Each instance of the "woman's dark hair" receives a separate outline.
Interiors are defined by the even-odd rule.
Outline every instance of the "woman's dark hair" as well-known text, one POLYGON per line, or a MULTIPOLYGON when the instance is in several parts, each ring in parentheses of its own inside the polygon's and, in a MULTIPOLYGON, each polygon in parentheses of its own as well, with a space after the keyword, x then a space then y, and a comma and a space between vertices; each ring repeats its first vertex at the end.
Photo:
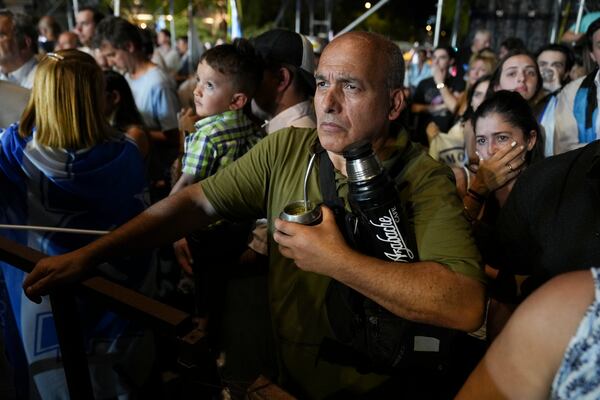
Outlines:
POLYGON ((119 93, 120 97, 120 101, 116 109, 112 123, 112 127, 124 133, 127 129, 127 128, 133 125, 144 126, 143 119, 135 103, 130 87, 124 77, 120 74, 111 70, 107 71, 104 71, 105 87, 106 92, 110 92, 115 91, 119 93))
POLYGON ((434 52, 438 50, 442 50, 446 51, 447 54, 450 60, 451 60, 455 59, 456 53, 456 52, 453 47, 449 46, 438 46, 432 51, 434 52))
MULTIPOLYGON (((486 81, 491 81, 492 75, 490 74, 485 74, 477 79, 473 85, 468 89, 467 94, 467 108, 461 118, 463 121, 467 121, 473 117, 474 111, 471 105, 472 99, 475 91, 478 86, 482 83, 486 81)), ((486 92, 486 99, 488 92, 486 92)))
POLYGON ((473 114, 473 125, 475 128, 478 120, 491 114, 498 114, 507 122, 521 130, 526 140, 529 140, 532 131, 536 131, 536 142, 531 151, 527 152, 526 159, 527 165, 544 159, 544 139, 539 125, 528 103, 519 93, 505 90, 501 90, 496 92, 484 101, 473 114))
POLYGON ((539 68, 535 57, 525 50, 514 50, 508 52, 499 62, 492 74, 492 76, 486 97, 490 97, 495 92, 494 88, 500 84, 500 80, 504 64, 509 59, 515 56, 524 55, 530 58, 533 62, 538 79, 536 90, 530 101, 533 101, 537 96, 543 85, 543 82, 539 68))
POLYGON ((600 18, 597 18, 596 20, 589 25, 587 30, 586 31, 585 35, 587 43, 588 48, 590 52, 593 50, 593 37, 596 31, 600 30, 600 18))

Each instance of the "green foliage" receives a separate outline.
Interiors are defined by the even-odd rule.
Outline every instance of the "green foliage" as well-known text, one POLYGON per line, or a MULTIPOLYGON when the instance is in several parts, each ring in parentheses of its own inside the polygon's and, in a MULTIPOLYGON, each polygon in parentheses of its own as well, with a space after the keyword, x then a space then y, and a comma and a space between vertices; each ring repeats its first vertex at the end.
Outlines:
MULTIPOLYGON (((462 0, 461 4, 459 28, 458 32, 459 42, 460 44, 460 39, 466 37, 469 32, 469 13, 471 4, 471 0, 462 0)), ((443 23, 442 27, 448 32, 448 36, 451 34, 453 25, 455 11, 458 0, 444 0, 443 15, 443 23)))
MULTIPOLYGON (((380 33, 396 40, 422 40, 427 17, 435 14, 435 2, 430 1, 416 5, 405 1, 391 0, 360 24, 357 28, 380 33)), ((272 27, 284 1, 238 0, 242 7, 241 13, 243 30, 246 37, 255 36, 272 27)), ((214 28, 202 21, 203 18, 214 15, 218 11, 226 13, 227 0, 193 0, 195 17, 194 22, 202 41, 213 41, 223 36, 223 32, 214 28)), ((334 32, 339 31, 365 12, 364 4, 365 0, 339 0, 334 3, 332 24, 334 32)), ((174 0, 174 18, 177 35, 187 34, 188 21, 187 14, 188 0, 174 0)), ((169 0, 143 0, 143 11, 154 15, 169 14, 169 0)), ((457 0, 444 0, 443 25, 449 36, 451 32, 457 0)), ((468 32, 469 9, 472 0, 462 0, 459 38, 465 37, 468 32)), ((295 14, 295 0, 289 0, 287 9, 281 22, 282 27, 293 29, 295 14)), ((135 11, 134 0, 121 0, 122 14, 125 18, 135 11)), ((307 3, 302 1, 302 31, 308 34, 308 14, 307 3)), ((316 13, 315 17, 319 19, 323 10, 323 2, 315 1, 316 13)), ((113 5, 113 0, 102 0, 105 10, 113 5)), ((378 0, 371 0, 371 4, 376 4, 378 0)))

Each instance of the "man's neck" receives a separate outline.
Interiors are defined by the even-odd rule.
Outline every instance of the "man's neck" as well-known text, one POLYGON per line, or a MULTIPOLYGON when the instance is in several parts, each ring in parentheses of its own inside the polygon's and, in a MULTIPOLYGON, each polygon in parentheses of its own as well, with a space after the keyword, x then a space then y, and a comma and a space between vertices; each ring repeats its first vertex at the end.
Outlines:
POLYGON ((346 166, 346 162, 344 157, 342 155, 328 151, 327 151, 330 159, 335 169, 339 171, 345 176, 347 176, 346 166))
POLYGON ((276 103, 274 111, 271 115, 274 117, 287 109, 307 100, 306 98, 297 94, 293 91, 288 90, 283 93, 280 100, 276 103))
MULTIPOLYGON (((372 142, 372 147, 378 159, 382 161, 388 159, 393 149, 390 145, 391 145, 396 141, 392 138, 386 137, 382 137, 372 142)), ((335 169, 341 172, 345 176, 347 176, 346 164, 346 160, 342 154, 338 154, 330 151, 327 151, 330 159, 335 169)))
POLYGON ((13 72, 17 70, 25 64, 27 60, 20 56, 17 56, 13 58, 13 59, 5 61, 4 63, 0 64, 0 72, 4 74, 8 74, 13 72))
POLYGON ((133 68, 130 72, 130 74, 133 79, 137 79, 144 75, 148 70, 154 66, 155 65, 151 62, 147 60, 143 59, 136 59, 134 62, 133 68))

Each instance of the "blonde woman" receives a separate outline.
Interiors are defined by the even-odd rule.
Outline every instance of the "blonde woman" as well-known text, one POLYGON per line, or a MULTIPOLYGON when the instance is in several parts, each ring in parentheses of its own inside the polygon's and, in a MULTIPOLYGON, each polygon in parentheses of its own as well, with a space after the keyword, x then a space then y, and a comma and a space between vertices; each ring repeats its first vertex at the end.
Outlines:
MULTIPOLYGON (((122 134, 112 129, 103 115, 104 83, 102 72, 92 57, 76 50, 65 50, 48 54, 39 62, 31 96, 19 123, 11 125, 0 136, 0 223, 95 230, 110 230, 130 219, 146 207, 142 200, 144 189, 143 161, 136 145, 122 134)), ((7 343, 7 349, 23 348, 27 363, 37 366, 29 371, 42 398, 62 399, 68 396, 48 299, 36 305, 22 297, 20 287, 25 274, 8 265, 0 265, 6 286, 2 291, 9 306, 5 311, 13 314, 15 325, 10 333, 19 342, 7 343)), ((106 310, 83 299, 79 303, 81 307, 81 318, 87 348, 93 355, 89 363, 96 398, 113 398, 132 391, 121 385, 123 377, 114 366, 124 362, 124 353, 140 342, 140 331, 106 310)), ((78 248, 93 240, 95 236, 45 231, 0 229, 0 235, 9 237, 51 255, 61 254, 78 248)), ((124 284, 141 289, 141 283, 147 276, 149 260, 127 260, 128 271, 134 271, 135 276, 126 275, 116 263, 104 268, 124 284)), ((144 377, 152 360, 141 363, 136 378, 144 377)))
POLYGON ((469 91, 473 86, 482 76, 489 75, 493 72, 498 60, 495 54, 490 50, 484 50, 471 56, 469 63, 469 68, 466 77, 466 91, 458 98, 457 116, 462 117, 467 110, 469 104, 468 101, 467 95, 469 91))

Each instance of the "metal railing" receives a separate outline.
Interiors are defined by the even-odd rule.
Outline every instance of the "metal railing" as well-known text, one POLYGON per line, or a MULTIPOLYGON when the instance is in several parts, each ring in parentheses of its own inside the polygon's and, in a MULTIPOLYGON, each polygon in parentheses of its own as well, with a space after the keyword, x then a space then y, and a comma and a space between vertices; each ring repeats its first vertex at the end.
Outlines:
MULTIPOLYGON (((101 304, 122 316, 137 322, 160 333, 176 337, 185 344, 193 347, 202 337, 193 327, 192 319, 189 314, 159 302, 130 289, 110 281, 102 277, 93 277, 71 287, 49 294, 69 392, 71 399, 94 399, 81 328, 75 302, 75 294, 81 294, 94 301, 101 304)), ((28 273, 45 254, 0 236, 0 260, 28 273)))

